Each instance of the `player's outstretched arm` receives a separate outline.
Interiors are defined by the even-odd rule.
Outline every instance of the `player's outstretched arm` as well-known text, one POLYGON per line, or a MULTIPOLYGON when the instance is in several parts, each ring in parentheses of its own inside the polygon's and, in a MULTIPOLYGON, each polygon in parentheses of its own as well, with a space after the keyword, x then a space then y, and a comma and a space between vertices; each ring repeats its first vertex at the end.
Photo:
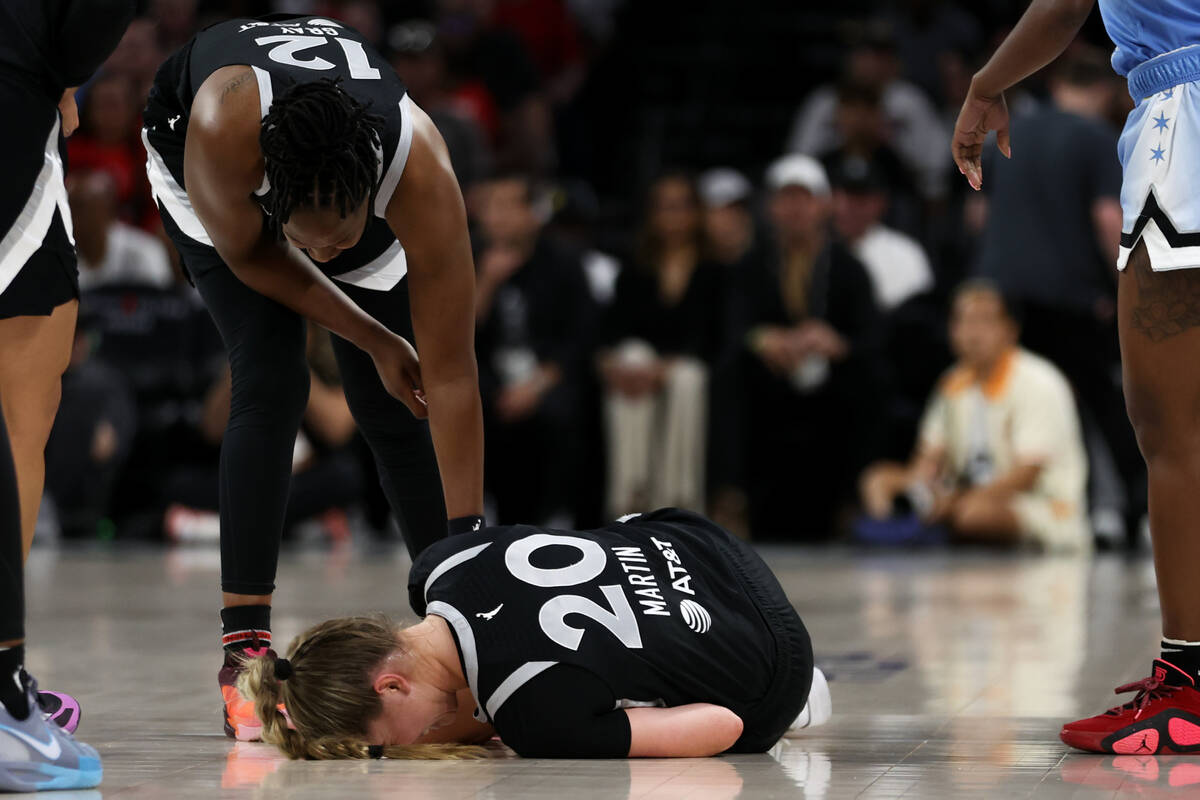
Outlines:
POLYGON ((997 145, 1005 156, 1012 157, 1008 134, 1009 116, 1003 92, 1048 64, 1062 53, 1073 40, 1092 9, 1095 0, 1033 0, 1015 27, 984 67, 976 73, 956 124, 951 147, 956 166, 976 191, 982 187, 981 154, 988 131, 997 131, 997 145))
POLYGON ((185 147, 184 172, 189 199, 223 260, 243 283, 344 338, 372 356, 389 391, 419 417, 425 417, 425 408, 420 396, 420 365, 411 345, 364 312, 301 254, 264 230, 262 211, 251 198, 265 171, 259 141, 261 122, 257 85, 252 70, 242 65, 218 69, 204 82, 193 103, 185 147))
POLYGON ((426 114, 413 105, 413 141, 404 172, 386 210, 386 219, 407 253, 412 318, 415 337, 422 361, 422 382, 428 406, 431 432, 442 479, 448 518, 483 514, 483 423, 474 346, 475 297, 475 274, 463 200, 443 140, 426 114))
POLYGON ((630 726, 630 757, 708 757, 724 752, 734 745, 743 732, 743 721, 733 711, 721 706, 704 703, 696 703, 672 708, 630 708, 625 710, 630 726))

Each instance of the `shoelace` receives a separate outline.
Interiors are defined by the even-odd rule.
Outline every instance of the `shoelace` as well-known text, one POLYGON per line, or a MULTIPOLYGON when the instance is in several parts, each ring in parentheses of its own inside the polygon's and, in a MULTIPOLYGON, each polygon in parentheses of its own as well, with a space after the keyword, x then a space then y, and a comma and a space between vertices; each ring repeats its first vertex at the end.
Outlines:
POLYGON ((1177 691, 1182 687, 1165 684, 1152 676, 1139 681, 1117 687, 1113 692, 1117 694, 1124 694, 1130 692, 1137 692, 1134 699, 1110 710, 1110 714, 1124 709, 1137 708, 1140 713, 1152 701, 1160 698, 1169 696, 1177 691))

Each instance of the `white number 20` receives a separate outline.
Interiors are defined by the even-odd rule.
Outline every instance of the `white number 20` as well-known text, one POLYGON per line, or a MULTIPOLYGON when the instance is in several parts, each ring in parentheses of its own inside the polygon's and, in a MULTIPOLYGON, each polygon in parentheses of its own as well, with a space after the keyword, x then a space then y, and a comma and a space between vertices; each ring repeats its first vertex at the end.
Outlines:
MULTIPOLYGON (((268 57, 275 62, 288 66, 323 71, 333 69, 337 66, 330 61, 318 56, 303 60, 298 58, 296 54, 325 45, 329 42, 328 37, 307 35, 275 35, 256 38, 255 43, 261 46, 275 45, 268 53, 268 57)), ((368 80, 377 80, 381 78, 380 71, 371 66, 362 43, 342 37, 334 37, 334 41, 340 46, 345 55, 351 79, 368 80)))
MULTIPOLYGON (((575 586, 593 579, 602 572, 607 562, 607 556, 602 547, 593 541, 577 537, 537 534, 512 542, 505 552, 505 565, 515 577, 533 586, 544 587, 575 586), (543 547, 555 545, 574 547, 580 552, 580 559, 570 566, 554 569, 536 568, 531 562, 532 554, 543 547)), ((539 623, 546 636, 559 645, 571 650, 578 650, 585 631, 566 622, 567 614, 579 614, 595 621, 608 630, 627 648, 640 649, 642 645, 637 618, 621 586, 607 585, 599 587, 612 611, 585 597, 567 594, 556 596, 545 603, 539 613, 539 623)))

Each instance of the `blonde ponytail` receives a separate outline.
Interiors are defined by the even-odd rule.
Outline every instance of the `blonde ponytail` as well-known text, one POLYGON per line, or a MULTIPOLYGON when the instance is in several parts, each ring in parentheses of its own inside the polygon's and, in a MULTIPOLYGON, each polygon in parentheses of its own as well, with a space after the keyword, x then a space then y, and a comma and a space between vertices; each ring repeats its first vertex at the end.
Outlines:
POLYGON ((247 660, 237 688, 254 703, 257 715, 263 724, 262 737, 292 759, 363 759, 368 758, 452 760, 487 758, 489 753, 481 747, 446 744, 419 744, 400 746, 373 747, 364 739, 369 723, 383 712, 382 704, 369 678, 382 661, 401 647, 397 637, 399 627, 382 615, 329 619, 298 636, 289 646, 287 675, 277 670, 277 657, 268 654, 247 660))

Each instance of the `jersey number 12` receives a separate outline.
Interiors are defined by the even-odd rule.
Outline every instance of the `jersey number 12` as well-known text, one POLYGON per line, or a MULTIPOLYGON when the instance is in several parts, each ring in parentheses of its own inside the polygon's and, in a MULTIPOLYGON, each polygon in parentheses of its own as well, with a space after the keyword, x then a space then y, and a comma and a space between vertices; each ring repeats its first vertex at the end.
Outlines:
MULTIPOLYGON (((311 58, 303 59, 297 58, 298 54, 328 44, 329 38, 324 36, 302 35, 275 35, 256 38, 255 43, 261 46, 274 45, 268 53, 270 59, 282 65, 321 71, 325 71, 336 68, 336 64, 315 54, 311 58)), ((371 66, 362 43, 348 38, 334 37, 333 39, 341 48, 345 55, 351 78, 361 80, 377 80, 382 77, 379 70, 371 66)))

